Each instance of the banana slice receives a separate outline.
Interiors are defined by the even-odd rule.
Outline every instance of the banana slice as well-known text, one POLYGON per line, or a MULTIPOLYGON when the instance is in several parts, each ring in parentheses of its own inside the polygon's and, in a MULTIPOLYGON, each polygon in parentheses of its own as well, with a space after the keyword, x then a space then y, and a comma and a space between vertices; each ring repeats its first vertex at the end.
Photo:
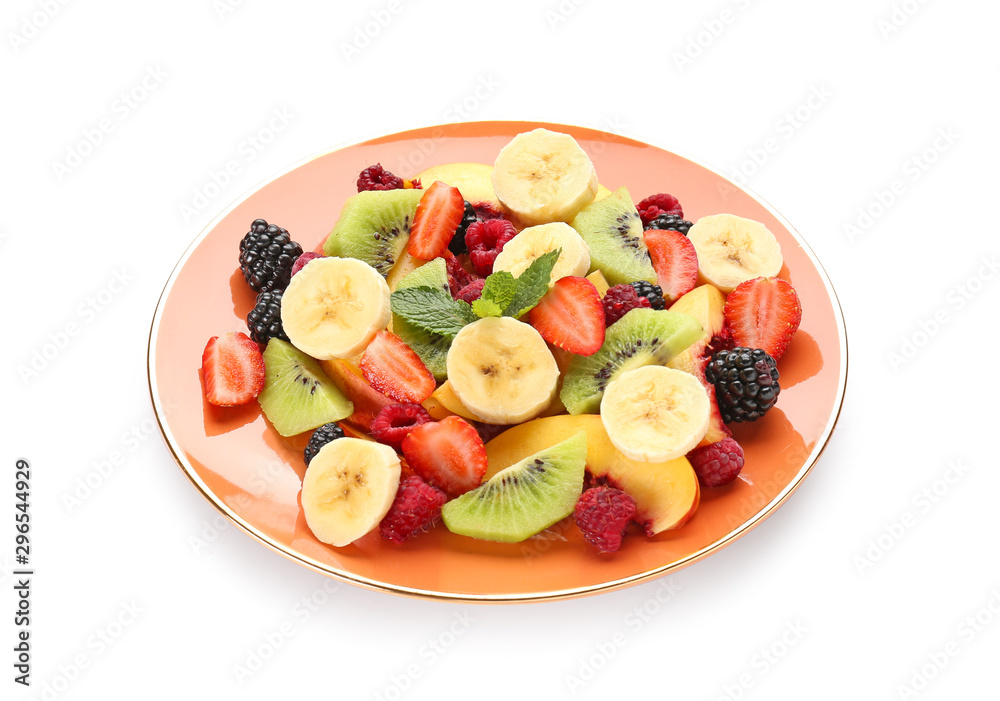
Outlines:
POLYGON ((361 438, 343 437, 332 441, 321 448, 307 467, 303 481, 301 496, 302 506, 307 525, 320 541, 339 547, 347 545, 376 528, 391 506, 398 488, 401 472, 400 459, 391 447, 361 438))
POLYGON ((524 227, 556 221, 568 222, 584 207, 593 201, 598 191, 597 173, 589 157, 571 136, 541 128, 519 134, 501 149, 495 162, 492 182, 497 198, 513 217, 519 226, 524 227))
POLYGON ((783 264, 780 246, 772 233, 762 223, 730 214, 720 214, 702 217, 689 230, 688 237, 695 247, 699 264, 699 271, 703 280, 717 287, 727 294, 742 282, 761 276, 767 277, 777 275, 783 264))
POLYGON ((353 258, 326 257, 313 260, 292 278, 282 297, 281 310, 282 325, 292 344, 308 354, 320 360, 351 357, 362 351, 378 331, 386 327, 391 317, 390 291, 385 279, 370 265, 353 258))
POLYGON ((709 426, 710 404, 707 392, 699 380, 689 373, 661 366, 651 365, 623 373, 609 384, 605 392, 600 409, 601 420, 613 445, 630 459, 646 462, 664 462, 683 456, 697 445, 706 434, 709 426))
POLYGON ((501 425, 519 423, 537 416, 546 409, 556 394, 559 372, 555 359, 541 336, 534 328, 511 317, 487 317, 463 327, 453 340, 447 356, 447 374, 452 390, 464 406, 485 422, 501 425))
POLYGON ((550 284, 565 276, 585 276, 590 268, 591 260, 588 246, 576 231, 569 225, 562 221, 528 227, 524 229, 504 245, 494 262, 493 271, 504 270, 517 277, 537 258, 553 250, 562 249, 551 273, 550 284))

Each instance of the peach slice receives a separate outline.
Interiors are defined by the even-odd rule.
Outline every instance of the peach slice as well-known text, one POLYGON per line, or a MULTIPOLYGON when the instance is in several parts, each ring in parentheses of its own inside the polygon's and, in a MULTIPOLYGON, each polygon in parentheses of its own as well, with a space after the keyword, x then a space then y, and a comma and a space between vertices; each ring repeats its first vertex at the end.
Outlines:
POLYGON ((435 420, 439 420, 449 415, 457 415, 465 419, 482 422, 482 419, 465 406, 454 392, 450 382, 446 381, 433 392, 430 398, 423 403, 424 407, 435 420))
POLYGON ((383 407, 396 403, 394 400, 376 390, 362 377, 360 369, 348 360, 334 359, 321 361, 321 365, 324 371, 342 393, 346 395, 354 404, 354 413, 344 420, 366 431, 370 430, 370 426, 375 417, 383 407))
POLYGON ((613 446, 603 426, 599 415, 584 414, 575 416, 565 415, 540 418, 512 427, 486 444, 489 465, 486 479, 527 456, 560 442, 583 430, 587 436, 587 471, 598 481, 619 488, 631 495, 638 507, 638 519, 648 536, 680 527, 692 517, 699 503, 700 490, 697 478, 689 462, 683 457, 660 463, 647 463, 629 459, 613 446))

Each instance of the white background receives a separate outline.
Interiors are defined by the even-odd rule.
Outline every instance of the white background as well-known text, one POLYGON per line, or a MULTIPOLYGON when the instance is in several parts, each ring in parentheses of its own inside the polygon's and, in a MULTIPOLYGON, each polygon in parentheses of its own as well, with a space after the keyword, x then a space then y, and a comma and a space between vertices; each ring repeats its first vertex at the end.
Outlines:
POLYGON ((3 148, 0 172, 0 251, 4 312, 1 506, 0 697, 20 699, 197 698, 564 698, 652 697, 685 699, 986 698, 1000 648, 1000 574, 995 437, 997 254, 998 7, 988 2, 721 0, 705 3, 556 0, 497 3, 368 0, 346 3, 187 0, 177 3, 6 1, 0 15, 3 148), (839 293, 850 335, 850 382, 839 426, 819 464, 790 500, 753 533, 708 559, 661 581, 603 595, 558 603, 495 607, 423 602, 331 583, 271 552, 225 524, 179 471, 154 426, 146 382, 146 336, 159 293, 177 259, 205 224, 241 194, 281 169, 340 143, 429 123, 492 118, 535 119, 596 126, 680 150, 745 181, 791 221, 815 250, 839 293), (13 684, 13 471, 19 456, 32 461, 33 686, 13 684), (18 372, 69 323, 79 330, 35 376, 18 372), (222 166, 235 158, 241 171, 199 208, 193 204, 222 166), (122 459, 79 504, 67 500, 117 452, 122 459), (264 135, 275 109, 289 116, 279 133, 264 135), (248 151, 244 141, 255 134, 270 143, 248 151), (104 291, 101 310, 80 310, 104 291))

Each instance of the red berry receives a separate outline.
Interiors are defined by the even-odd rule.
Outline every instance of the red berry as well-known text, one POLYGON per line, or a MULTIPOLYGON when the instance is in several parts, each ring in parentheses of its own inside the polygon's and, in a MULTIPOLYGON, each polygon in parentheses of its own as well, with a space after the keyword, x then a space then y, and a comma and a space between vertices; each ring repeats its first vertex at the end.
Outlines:
POLYGON ((673 214, 683 218, 683 210, 677 198, 669 194, 663 193, 647 197, 640 202, 637 207, 642 223, 644 227, 653 219, 662 214, 673 214))
POLYGON ((474 281, 479 279, 475 274, 470 272, 463 266, 461 261, 455 254, 450 251, 445 251, 442 257, 445 259, 448 278, 449 288, 453 298, 457 299, 460 291, 474 281))
POLYGON ((692 289, 697 285, 699 267, 696 250, 692 242, 682 233, 672 230, 649 229, 645 231, 643 237, 649 252, 653 267, 657 275, 657 284, 661 287, 664 300, 667 307, 692 289))
POLYGON ((626 534, 628 526, 637 514, 637 506, 631 496, 621 490, 607 486, 597 486, 588 489, 579 497, 574 510, 574 519, 586 539, 602 553, 614 552, 619 549, 626 534))
POLYGON ((503 219, 490 219, 485 221, 478 221, 470 225, 466 232, 466 243, 473 268, 478 275, 485 277, 492 273, 495 259, 506 243, 517 234, 515 227, 510 222, 503 219))
POLYGON ((382 408, 372 421, 369 429, 373 438, 377 441, 398 449, 401 445, 404 438, 417 426, 434 420, 421 404, 406 403, 408 404, 393 404, 382 408))
POLYGON ((633 286, 629 284, 621 284, 611 287, 605 294, 602 301, 605 318, 606 326, 610 326, 632 309, 641 307, 650 308, 651 304, 647 298, 639 296, 633 286))
POLYGON ((380 523, 379 528, 381 536, 395 543, 403 543, 418 533, 431 527, 440 518, 441 508, 448 498, 445 493, 423 481, 419 476, 411 475, 401 481, 390 509, 380 523))
POLYGON ((782 356, 801 321, 802 309, 797 293, 787 281, 776 277, 759 277, 742 283, 726 296, 724 316, 736 346, 761 349, 777 361, 782 356))
POLYGON ((265 367, 262 353, 257 343, 243 332, 232 332, 219 337, 211 337, 202 354, 202 370, 206 400, 210 403, 219 406, 234 406, 247 403, 256 397, 263 389, 265 381, 265 367))
POLYGON ((410 468, 429 483, 442 489, 451 497, 456 497, 480 485, 487 469, 487 457, 484 444, 479 434, 473 426, 459 416, 449 416, 441 421, 421 424, 412 430, 402 441, 402 452, 410 468))
POLYGON ((440 181, 435 181, 422 195, 415 212, 407 247, 408 252, 413 256, 422 260, 431 260, 441 255, 447 247, 462 220, 465 210, 465 202, 459 190, 440 181))
POLYGON ((585 356, 595 354, 605 341, 605 316, 600 294, 591 281, 581 277, 565 276, 556 281, 535 307, 529 313, 529 322, 546 341, 569 352, 585 356))
POLYGON ((701 484, 707 487, 716 487, 728 484, 738 476, 744 464, 744 453, 742 447, 730 436, 718 442, 697 448, 688 453, 687 458, 691 464, 701 484))
POLYGON ((420 358, 401 338, 386 330, 380 330, 367 347, 359 364, 363 376, 373 387, 387 396, 400 402, 420 403, 428 398, 436 388, 436 383, 432 374, 420 358))
POLYGON ((480 278, 475 280, 474 280, 462 288, 455 297, 455 299, 467 301, 470 304, 481 297, 482 291, 485 284, 485 278, 480 278))
POLYGON ((290 276, 294 276, 298 272, 311 260, 324 257, 322 254, 314 252, 303 252, 295 261, 291 269, 290 276))
POLYGON ((404 183, 403 179, 382 168, 381 164, 377 163, 366 168, 361 172, 357 181, 357 186, 358 192, 373 190, 385 190, 400 189, 404 187, 404 183))

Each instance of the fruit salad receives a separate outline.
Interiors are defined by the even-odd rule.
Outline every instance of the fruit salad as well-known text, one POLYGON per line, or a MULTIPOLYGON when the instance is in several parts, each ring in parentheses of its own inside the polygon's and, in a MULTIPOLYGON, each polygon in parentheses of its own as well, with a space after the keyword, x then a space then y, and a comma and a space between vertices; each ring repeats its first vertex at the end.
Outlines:
POLYGON ((301 501, 305 522, 319 541, 340 548, 366 537, 384 538, 401 546, 430 528, 444 528, 462 537, 518 543, 568 519, 601 554, 617 552, 630 532, 651 538, 695 518, 702 489, 724 489, 738 477, 746 459, 728 425, 766 420, 780 396, 780 360, 800 324, 802 309, 797 294, 785 279, 779 242, 763 224, 733 214, 715 213, 686 221, 681 201, 667 193, 646 193, 638 202, 625 187, 605 188, 589 155, 568 135, 540 128, 517 135, 497 153, 495 163, 445 163, 402 178, 377 164, 365 166, 327 237, 308 251, 281 227, 262 218, 251 223, 238 251, 240 270, 257 299, 243 329, 209 339, 201 362, 206 401, 222 407, 257 402, 275 432, 285 438, 307 433, 301 501))

